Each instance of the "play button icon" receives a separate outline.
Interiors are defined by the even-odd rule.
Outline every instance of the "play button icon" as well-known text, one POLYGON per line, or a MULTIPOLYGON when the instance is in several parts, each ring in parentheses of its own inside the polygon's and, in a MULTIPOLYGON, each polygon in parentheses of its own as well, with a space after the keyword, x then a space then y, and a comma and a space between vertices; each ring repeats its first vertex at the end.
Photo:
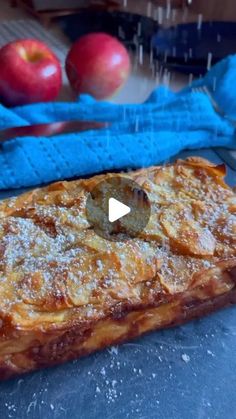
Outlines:
POLYGON ((118 220, 126 215, 130 213, 131 209, 126 205, 114 198, 109 198, 109 203, 108 216, 109 222, 114 222, 118 220))
POLYGON ((141 231, 145 228, 150 216, 150 203, 146 192, 135 182, 127 176, 123 175, 107 175, 104 180, 98 181, 92 189, 90 189, 86 205, 86 214, 88 222, 97 234, 108 240, 117 241, 127 240, 131 237, 137 237, 141 231))

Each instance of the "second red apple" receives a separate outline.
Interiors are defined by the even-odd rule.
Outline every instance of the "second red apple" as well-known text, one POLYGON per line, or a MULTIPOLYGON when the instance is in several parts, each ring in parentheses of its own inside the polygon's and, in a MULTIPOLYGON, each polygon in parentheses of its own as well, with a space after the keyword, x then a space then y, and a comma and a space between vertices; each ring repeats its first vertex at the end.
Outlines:
POLYGON ((72 47, 68 54, 66 61, 66 70, 68 78, 73 89, 78 94, 87 93, 98 99, 102 99, 110 97, 119 90, 128 78, 131 68, 129 55, 125 47, 116 38, 104 33, 91 33, 80 38, 72 47))

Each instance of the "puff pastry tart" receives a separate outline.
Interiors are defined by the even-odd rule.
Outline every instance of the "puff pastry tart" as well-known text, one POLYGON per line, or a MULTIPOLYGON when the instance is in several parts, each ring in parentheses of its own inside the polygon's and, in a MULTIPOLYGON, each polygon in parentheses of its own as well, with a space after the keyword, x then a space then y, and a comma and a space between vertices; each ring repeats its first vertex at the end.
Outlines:
POLYGON ((60 363, 88 354, 95 350, 133 338, 151 330, 172 326, 236 302, 236 193, 224 183, 225 166, 215 166, 205 160, 195 157, 171 165, 150 168, 130 173, 129 177, 136 181, 148 194, 152 208, 150 220, 145 229, 138 237, 121 241, 108 241, 96 235, 86 219, 86 198, 94 184, 110 175, 103 175, 84 180, 68 182, 58 182, 41 189, 37 189, 23 195, 0 202, 0 378, 5 379, 17 374, 60 363))

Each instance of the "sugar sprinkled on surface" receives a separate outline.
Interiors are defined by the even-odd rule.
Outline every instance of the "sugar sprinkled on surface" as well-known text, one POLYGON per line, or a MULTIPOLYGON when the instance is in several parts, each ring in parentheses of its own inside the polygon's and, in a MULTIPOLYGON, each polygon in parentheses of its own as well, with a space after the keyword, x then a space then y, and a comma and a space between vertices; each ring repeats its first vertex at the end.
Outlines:
POLYGON ((186 363, 189 363, 190 361, 190 356, 185 353, 181 355, 182 360, 186 363))

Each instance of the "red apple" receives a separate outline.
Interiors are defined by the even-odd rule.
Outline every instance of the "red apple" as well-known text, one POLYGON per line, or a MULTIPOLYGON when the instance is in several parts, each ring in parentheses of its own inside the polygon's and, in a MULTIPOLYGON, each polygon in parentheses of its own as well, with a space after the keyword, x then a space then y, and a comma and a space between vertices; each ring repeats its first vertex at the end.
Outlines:
POLYGON ((0 49, 0 100, 5 104, 9 106, 13 106, 38 102, 43 102, 52 100, 56 98, 60 90, 62 82, 62 74, 60 62, 53 52, 43 43, 34 39, 23 39, 9 43, 0 49))
POLYGON ((111 96, 118 91, 127 79, 131 68, 129 55, 126 49, 116 38, 104 33, 92 33, 82 37, 74 43, 68 54, 66 61, 66 72, 71 85, 77 94, 87 93, 98 99, 103 99, 111 96))

